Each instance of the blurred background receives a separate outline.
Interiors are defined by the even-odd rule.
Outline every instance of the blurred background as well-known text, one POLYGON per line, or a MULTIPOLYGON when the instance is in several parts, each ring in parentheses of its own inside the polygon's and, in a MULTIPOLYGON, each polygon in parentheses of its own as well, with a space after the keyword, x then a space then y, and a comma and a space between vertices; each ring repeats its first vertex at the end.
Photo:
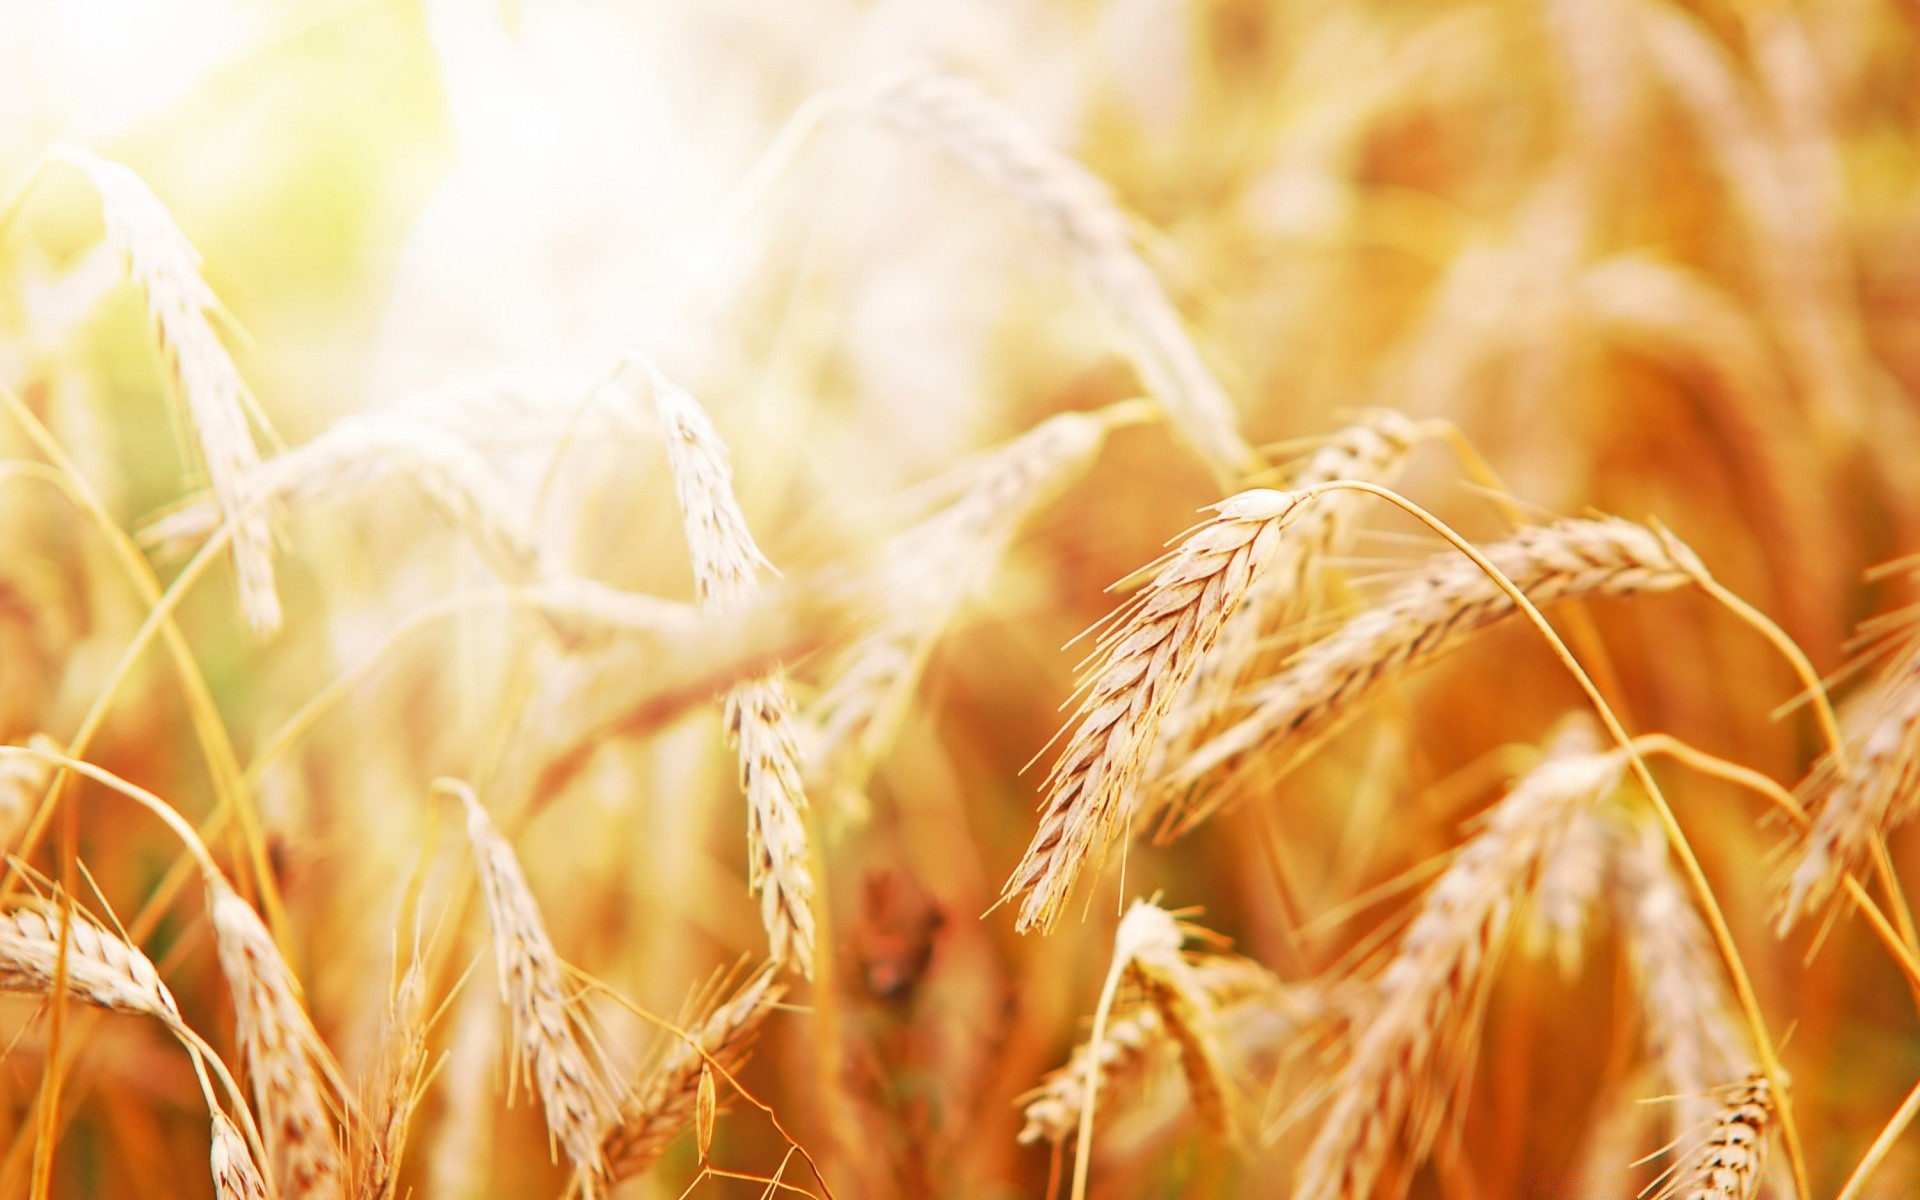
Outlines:
MULTIPOLYGON (((1920 551, 1920 28, 1913 0, 827 0, 592 3, 569 0, 10 0, 0 6, 0 196, 32 181, 0 242, 0 379, 50 428, 122 529, 135 533, 197 494, 207 477, 87 180, 40 155, 64 139, 134 169, 172 213, 230 319, 216 322, 257 402, 263 459, 367 415, 432 414, 486 460, 558 571, 681 602, 694 590, 659 435, 624 416, 610 372, 640 353, 702 400, 732 448, 737 494, 761 545, 790 584, 870 578, 959 467, 1056 413, 1096 409, 1144 390, 1107 314, 1031 206, 914 132, 849 111, 791 128, 810 99, 918 62, 964 78, 1109 186, 1133 239, 1266 462, 1285 464, 1371 407, 1454 421, 1530 517, 1603 511, 1671 526, 1728 586, 1783 624, 1823 672, 1842 669, 1857 622, 1910 601, 1906 577, 1867 569, 1920 551)), ((742 854, 744 817, 715 708, 691 703, 545 773, 581 705, 656 668, 559 644, 528 614, 449 601, 491 582, 487 560, 431 505, 387 484, 286 502, 276 521, 284 629, 250 636, 223 565, 185 596, 179 620, 262 811, 289 951, 317 1026, 352 1081, 373 1062, 411 889, 425 877, 446 1005, 403 1179, 422 1198, 560 1195, 537 1104, 507 1104, 482 919, 450 902, 463 848, 433 778, 472 778, 511 835, 562 956, 631 1001, 669 1016, 714 973, 766 953, 742 854)), ((1080 653, 1060 648, 1114 603, 1103 589, 1149 562, 1223 492, 1220 477, 1161 422, 1114 430, 1086 470, 1051 490, 934 645, 908 711, 868 776, 813 794, 832 998, 797 983, 743 1076, 845 1196, 1034 1196, 1049 1186, 1048 1148, 1017 1145, 1018 1097, 1067 1057, 1097 999, 1122 890, 1117 859, 1057 935, 1020 937, 992 902, 1032 832, 1042 768, 1080 653)), ((1541 737, 1580 697, 1530 634, 1504 630, 1418 676, 1283 782, 1169 847, 1134 846, 1124 896, 1161 894, 1291 981, 1314 979, 1405 912, 1406 890, 1346 912, 1347 902, 1444 852, 1498 791, 1485 756, 1541 737)), ((1414 1195, 1506 1198, 1578 1174, 1593 1195, 1634 1195, 1659 1137, 1613 931, 1597 921, 1576 970, 1519 949, 1504 962, 1445 1169, 1411 1170, 1414 1195)), ((1729 913, 1792 1073, 1811 1164, 1830 1195, 1920 1072, 1920 1031, 1897 973, 1849 920, 1778 942, 1767 927, 1781 829, 1729 788, 1674 778, 1674 802, 1729 913)), ((92 525, 56 492, 14 475, 0 479, 0 738, 72 737, 147 611, 92 525)), ((1805 721, 1771 715, 1798 685, 1756 636, 1694 596, 1593 605, 1630 719, 1796 784, 1819 750, 1805 721)), ((156 1030, 114 1017, 70 1044, 52 1196, 205 1197, 206 1116, 186 1063, 156 1030)), ((1186 1119, 1178 1076, 1103 1113, 1092 1190, 1100 1196, 1278 1196, 1311 1115, 1229 1150, 1186 1119)), ((87 756, 201 818, 213 793, 175 673, 153 652, 115 694, 87 756)), ((178 847, 104 790, 80 788, 74 846, 108 909, 130 921, 161 885, 178 847)), ((0 1194, 25 1196, 48 1045, 36 1000, 0 1007, 0 1194)), ((232 1021, 196 895, 161 908, 146 942, 194 1025, 226 1050, 232 1021)), ((1439 446, 1418 452, 1401 486, 1475 538, 1499 537, 1504 518, 1439 446)), ((1439 546, 1381 510, 1345 567, 1360 595, 1439 546)), ((717 1165, 768 1175, 786 1146, 761 1113, 734 1103, 713 1144, 717 1165)), ((700 1169, 687 1138, 622 1196, 680 1196, 700 1169)), ((615 1059, 639 1062, 647 1029, 594 1000, 615 1059)), ((803 711, 829 680, 831 655, 814 650, 790 663, 803 711)), ((0 430, 12 458, 41 457, 15 423, 0 430)), ((693 1194, 753 1195, 761 1185, 706 1179, 693 1194)), ((148 543, 164 582, 183 559, 148 543)), ((1250 1080, 1254 1110, 1288 1107, 1250 1080)), ((1920 1169, 1903 1145, 1885 1177, 1920 1169)))

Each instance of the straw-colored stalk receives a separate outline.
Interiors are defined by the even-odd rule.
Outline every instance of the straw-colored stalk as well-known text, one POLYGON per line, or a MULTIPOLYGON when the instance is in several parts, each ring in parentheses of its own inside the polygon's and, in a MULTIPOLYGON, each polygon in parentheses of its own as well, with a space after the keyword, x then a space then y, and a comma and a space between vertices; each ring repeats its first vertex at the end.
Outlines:
MULTIPOLYGON (((783 671, 777 669, 729 689, 724 703, 725 729, 738 750, 740 783, 748 804, 749 886, 760 893, 771 957, 811 977, 815 935, 814 888, 805 815, 807 800, 802 780, 794 708, 783 671)), ((668 456, 685 525, 697 592, 702 604, 727 613, 750 608, 761 595, 760 574, 773 569, 754 540, 734 494, 728 449, 697 400, 650 368, 654 408, 664 428, 668 456)))
POLYGON ((267 511, 252 502, 253 475, 260 462, 249 419, 256 406, 210 319, 222 307, 200 273, 201 258, 159 199, 134 171, 74 144, 62 144, 49 155, 78 169, 100 195, 107 240, 126 263, 129 279, 145 296, 151 325, 159 347, 184 400, 212 488, 223 516, 234 525, 233 553, 243 614, 255 634, 272 634, 280 626, 281 610, 275 583, 272 536, 267 511))
POLYGON ((1446 1077, 1462 1063, 1461 1047, 1476 1031, 1486 982, 1509 933, 1516 910, 1529 899, 1544 868, 1559 848, 1569 819, 1601 802, 1620 782, 1627 762, 1620 752, 1597 753, 1598 737, 1589 722, 1564 726, 1543 763, 1515 782, 1429 892, 1378 982, 1375 1006, 1360 1022, 1350 1058, 1331 1083, 1331 1103, 1298 1171, 1295 1200, 1365 1200, 1385 1165, 1395 1136, 1403 1131, 1408 1153, 1418 1159, 1429 1149, 1453 1082, 1446 1077))
POLYGON ((1283 523, 1299 503, 1292 493, 1254 488, 1212 506, 1214 515, 1171 551, 1142 592, 1110 616, 1082 677, 1082 698, 1066 745, 1049 776, 1038 830, 1003 891, 1004 899, 1022 898, 1017 928, 1050 930, 1056 922, 1081 869, 1100 860, 1113 838, 1127 831, 1138 807, 1137 790, 1154 745, 1158 725, 1218 638, 1222 626, 1276 553, 1283 523))

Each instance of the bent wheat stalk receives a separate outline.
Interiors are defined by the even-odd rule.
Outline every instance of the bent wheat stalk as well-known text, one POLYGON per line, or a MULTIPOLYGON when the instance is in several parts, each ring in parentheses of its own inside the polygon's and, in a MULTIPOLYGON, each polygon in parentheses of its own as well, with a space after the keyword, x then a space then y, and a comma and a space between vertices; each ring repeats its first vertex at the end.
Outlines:
POLYGON ((1140 400, 1095 413, 1065 413, 1049 418, 994 452, 970 472, 964 491, 951 505, 889 540, 881 559, 887 572, 888 591, 877 627, 848 647, 829 670, 827 685, 809 712, 809 766, 816 771, 827 769, 845 783, 856 788, 891 741, 904 716, 933 645, 966 600, 982 588, 1024 521, 1092 463, 1111 427, 1143 415, 1140 400))

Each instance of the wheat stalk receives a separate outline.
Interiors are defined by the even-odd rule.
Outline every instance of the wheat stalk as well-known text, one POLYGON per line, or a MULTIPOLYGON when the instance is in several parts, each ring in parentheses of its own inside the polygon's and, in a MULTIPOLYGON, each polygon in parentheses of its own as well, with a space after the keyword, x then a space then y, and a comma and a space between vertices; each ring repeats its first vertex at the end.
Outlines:
MULTIPOLYGON (((1172 765, 1157 785, 1168 790, 1188 787, 1261 751, 1286 765, 1389 682, 1440 657, 1517 611, 1511 598, 1476 565, 1449 551, 1435 556, 1407 582, 1333 632, 1299 652, 1280 673, 1246 690, 1243 703, 1253 711, 1196 749, 1184 762, 1172 765)), ((1613 518, 1567 521, 1524 529, 1508 540, 1483 547, 1485 556, 1535 603, 1672 590, 1710 579, 1695 553, 1666 531, 1613 518)), ((1198 807, 1186 816, 1189 826, 1211 809, 1198 807)))
POLYGON ((857 93, 856 102, 873 115, 928 141, 1018 201, 1063 248, 1086 291, 1118 327, 1124 349, 1149 392, 1164 404, 1175 428, 1227 484, 1264 467, 1259 455, 1242 437, 1231 400, 1204 360, 1156 275, 1135 250, 1127 220, 1106 184, 1076 160, 1046 143, 1015 113, 969 80, 916 67, 877 80, 857 93))
POLYGON ((1756 1072, 1743 1083, 1726 1093, 1712 1128, 1705 1139, 1666 1187, 1656 1194, 1656 1200, 1753 1200, 1757 1193, 1775 1112, 1775 1102, 1768 1079, 1756 1072))
MULTIPOLYGON (((802 779, 793 703, 782 671, 776 670, 731 688, 724 702, 725 729, 738 749, 740 784, 748 802, 749 887, 760 893, 771 957, 811 977, 815 935, 814 888, 805 818, 807 800, 802 779)), ((649 367, 654 408, 666 432, 667 451, 692 559, 696 589, 703 604, 728 612, 749 608, 760 595, 759 573, 773 570, 753 538, 733 491, 727 448, 697 400, 649 367)))
POLYGON ((1803 788, 1818 802, 1795 865, 1786 882, 1778 919, 1781 934, 1826 901, 1844 874, 1860 869, 1876 838, 1898 827, 1920 809, 1915 797, 1920 794, 1920 646, 1908 651, 1876 680, 1873 689, 1848 716, 1845 769, 1829 757, 1816 766, 1803 788))
POLYGON ((1003 900, 1023 896, 1017 924, 1020 930, 1052 929, 1083 865, 1102 856, 1115 835, 1128 827, 1138 803, 1136 791, 1154 744, 1157 726, 1216 640, 1225 621, 1276 552, 1282 524, 1298 503, 1291 493, 1254 488, 1212 506, 1215 516, 1181 541, 1140 594, 1111 616, 1085 671, 1072 734, 1049 775, 1039 828, 1003 891, 1003 900))
POLYGON ((643 1173, 653 1165, 675 1137, 689 1125, 695 1116, 700 1078, 712 1063, 729 1075, 744 1064, 764 1022, 775 1009, 784 991, 771 970, 759 971, 726 1002, 717 1006, 683 1038, 673 1042, 639 1088, 622 1103, 616 1122, 604 1140, 603 1151, 612 1179, 618 1181, 643 1173))
POLYGON ((324 1062, 324 1050, 299 999, 295 978, 256 912, 219 875, 207 875, 210 917, 214 928, 220 963, 232 994, 238 1041, 251 1080, 267 1153, 275 1168, 280 1192, 290 1200, 338 1196, 343 1185, 343 1169, 325 1084, 315 1061, 324 1062))
POLYGON ((590 1036, 579 1025, 564 987, 565 972, 516 856, 469 786, 445 779, 439 786, 457 796, 465 809, 467 830, 481 878, 493 938, 499 989, 510 1018, 517 1070, 524 1070, 542 1103, 550 1136, 565 1153, 583 1192, 597 1194, 607 1173, 600 1142, 615 1113, 614 1093, 590 1036))
POLYGON ((982 589, 1025 519, 1093 461, 1114 418, 1102 414, 1066 413, 1049 418, 995 452, 971 472, 964 491, 950 506, 889 540, 881 556, 889 580, 878 625, 847 648, 829 669, 826 686, 808 712, 808 764, 856 786, 890 743, 906 711, 933 644, 965 601, 982 589))
POLYGON ((270 1193, 267 1183, 238 1128, 224 1113, 216 1109, 213 1114, 210 1148, 210 1167, 217 1200, 268 1200, 270 1193))
POLYGON ((1486 979, 1508 933, 1517 907, 1526 901, 1558 847, 1568 819, 1601 801, 1621 780, 1627 760, 1618 752, 1598 753, 1598 736, 1589 723, 1567 724, 1552 742, 1548 758, 1520 779, 1488 813, 1484 828, 1465 844, 1426 897, 1377 983, 1375 1006, 1363 1020, 1349 1061, 1333 1082, 1330 1106, 1301 1164, 1293 1194, 1296 1200, 1365 1200, 1386 1162, 1390 1139, 1404 1124, 1410 1149, 1417 1157, 1430 1145, 1448 1087, 1438 1076, 1458 1060, 1459 1046, 1474 1031, 1486 979))
POLYGON ((125 262, 129 279, 145 294, 150 323, 163 356, 184 397, 211 485, 223 517, 234 525, 233 555, 243 613, 255 634, 270 634, 278 629, 282 616, 274 576, 272 534, 267 513, 252 502, 252 476, 260 461, 248 419, 254 404, 238 371, 208 317, 222 308, 200 273, 201 257, 172 219, 166 207, 134 171, 71 143, 54 147, 48 157, 76 167, 100 196, 108 241, 125 262))

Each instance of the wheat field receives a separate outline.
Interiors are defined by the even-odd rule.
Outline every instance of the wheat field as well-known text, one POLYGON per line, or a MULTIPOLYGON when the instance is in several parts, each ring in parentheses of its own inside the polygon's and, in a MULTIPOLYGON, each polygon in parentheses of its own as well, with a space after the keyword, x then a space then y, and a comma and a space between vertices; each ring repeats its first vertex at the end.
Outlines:
POLYGON ((36 1200, 445 1200, 750 1197, 1842 1200, 1920 1195, 1920 938, 1905 889, 1920 878, 1920 499, 1920 7, 1911 0, 252 0, 0 0, 0 1196, 36 1200))

